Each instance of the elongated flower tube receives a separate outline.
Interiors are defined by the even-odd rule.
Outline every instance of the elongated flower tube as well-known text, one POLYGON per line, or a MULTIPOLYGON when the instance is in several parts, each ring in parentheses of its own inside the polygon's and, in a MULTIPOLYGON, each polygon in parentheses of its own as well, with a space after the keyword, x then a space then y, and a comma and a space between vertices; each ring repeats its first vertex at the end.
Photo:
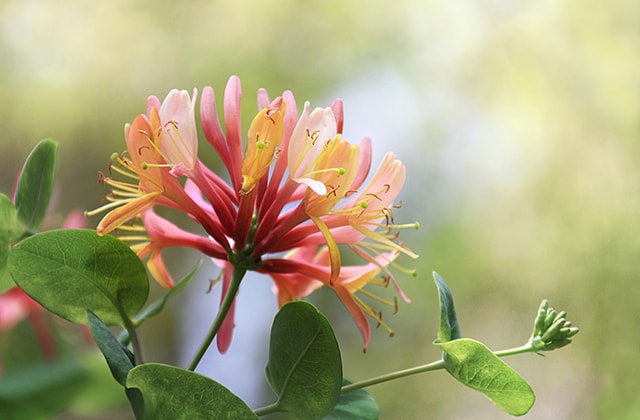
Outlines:
POLYGON ((392 154, 388 154, 368 183, 371 161, 371 141, 366 137, 357 145, 343 138, 344 112, 342 101, 337 99, 330 107, 312 109, 308 101, 299 116, 294 95, 289 90, 272 100, 263 88, 258 93, 258 110, 244 136, 240 119, 242 91, 240 80, 232 75, 223 95, 222 118, 218 117, 215 91, 207 86, 201 91, 200 118, 205 138, 218 154, 226 169, 229 181, 206 166, 198 157, 195 112, 196 90, 191 98, 186 91, 172 90, 163 102, 152 96, 147 100, 147 112, 135 119, 127 133, 128 152, 113 167, 133 180, 123 185, 105 176, 104 182, 114 188, 104 209, 111 210, 97 226, 100 234, 117 229, 123 239, 129 240, 140 257, 147 258, 150 271, 165 288, 173 284, 162 258, 162 249, 173 246, 191 247, 213 258, 223 271, 222 319, 214 321, 220 352, 227 351, 233 326, 233 299, 244 272, 251 270, 270 275, 276 286, 279 304, 305 297, 323 285, 334 289, 356 321, 366 343, 370 340, 366 315, 385 327, 378 312, 359 298, 368 285, 380 283, 379 276, 392 280, 402 298, 407 300, 389 270, 399 254, 418 257, 398 240, 399 228, 416 225, 397 225, 393 213, 399 206, 394 203, 405 182, 405 166, 392 154), (157 214, 153 209, 160 206, 183 212, 203 227, 204 234, 187 232, 157 214), (364 264, 349 266, 342 264, 341 250, 351 248, 364 264), (141 221, 125 225, 126 220, 141 221))

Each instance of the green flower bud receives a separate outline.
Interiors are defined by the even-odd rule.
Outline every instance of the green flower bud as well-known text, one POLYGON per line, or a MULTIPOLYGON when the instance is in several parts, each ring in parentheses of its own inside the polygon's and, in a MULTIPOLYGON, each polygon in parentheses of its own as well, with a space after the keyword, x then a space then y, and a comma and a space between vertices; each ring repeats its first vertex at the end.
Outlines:
POLYGON ((566 346, 571 342, 571 337, 579 332, 578 327, 573 327, 571 322, 566 320, 566 311, 558 311, 549 307, 547 299, 544 299, 540 306, 534 322, 534 327, 532 335, 529 340, 531 347, 535 352, 552 350, 566 346))

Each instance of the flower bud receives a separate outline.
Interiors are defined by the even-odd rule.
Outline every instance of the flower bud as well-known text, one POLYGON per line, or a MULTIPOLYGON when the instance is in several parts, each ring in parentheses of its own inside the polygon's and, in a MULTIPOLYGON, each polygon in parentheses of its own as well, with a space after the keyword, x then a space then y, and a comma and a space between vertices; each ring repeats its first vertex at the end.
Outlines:
POLYGON ((536 352, 541 351, 548 351, 563 347, 567 345, 571 342, 571 337, 579 332, 578 327, 573 327, 571 322, 566 320, 567 313, 564 310, 559 312, 554 309, 549 307, 547 300, 543 300, 539 308, 534 324, 533 332, 528 342, 536 352))

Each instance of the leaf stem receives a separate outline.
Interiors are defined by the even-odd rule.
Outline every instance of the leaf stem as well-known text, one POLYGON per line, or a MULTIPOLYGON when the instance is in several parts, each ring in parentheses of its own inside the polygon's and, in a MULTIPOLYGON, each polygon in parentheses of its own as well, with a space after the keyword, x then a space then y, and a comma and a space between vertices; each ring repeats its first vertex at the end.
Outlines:
POLYGON ((136 327, 130 318, 122 312, 121 313, 124 323, 125 331, 127 331, 129 339, 131 343, 136 365, 139 365, 143 363, 142 352, 140 342, 137 335, 136 327))
POLYGON ((187 369, 194 371, 211 344, 218 332, 234 300, 239 288, 239 286, 246 272, 246 268, 235 266, 233 270, 232 278, 229 287, 220 307, 215 319, 208 333, 187 369))

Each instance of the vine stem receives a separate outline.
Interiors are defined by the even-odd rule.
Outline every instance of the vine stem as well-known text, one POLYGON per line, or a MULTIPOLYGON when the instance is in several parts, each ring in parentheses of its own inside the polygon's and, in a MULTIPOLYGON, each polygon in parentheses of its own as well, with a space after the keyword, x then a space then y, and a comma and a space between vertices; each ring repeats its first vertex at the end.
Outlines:
POLYGON ((341 388, 341 393, 345 393, 349 392, 370 386, 393 380, 417 374, 436 370, 444 368, 444 360, 440 360, 423 365, 410 368, 386 374, 376 377, 346 385, 341 388))
POLYGON ((211 344, 218 332, 234 300, 239 288, 241 282, 246 272, 246 268, 236 266, 233 270, 232 278, 226 294, 220 306, 219 310, 209 331, 195 355, 188 368, 189 370, 194 371, 211 344))
POLYGON ((276 403, 263 407, 254 410, 254 414, 258 416, 259 417, 279 411, 279 405, 276 401, 276 403))
MULTIPOLYGON (((353 383, 346 385, 341 388, 341 393, 346 393, 367 387, 413 375, 437 370, 445 368, 445 364, 443 359, 427 364, 389 373, 376 377, 353 383)), ((521 346, 493 352, 497 357, 502 357, 536 351, 530 341, 521 346)), ((280 407, 276 401, 276 403, 253 410, 256 415, 261 416, 280 411, 280 407)))
MULTIPOLYGON (((417 374, 436 370, 444 368, 444 359, 440 360, 423 365, 402 370, 346 385, 341 388, 341 393, 344 393, 389 381, 417 374)), ((529 342, 524 345, 517 347, 493 352, 497 357, 502 357, 525 353, 534 351, 534 349, 530 342, 529 342)))

